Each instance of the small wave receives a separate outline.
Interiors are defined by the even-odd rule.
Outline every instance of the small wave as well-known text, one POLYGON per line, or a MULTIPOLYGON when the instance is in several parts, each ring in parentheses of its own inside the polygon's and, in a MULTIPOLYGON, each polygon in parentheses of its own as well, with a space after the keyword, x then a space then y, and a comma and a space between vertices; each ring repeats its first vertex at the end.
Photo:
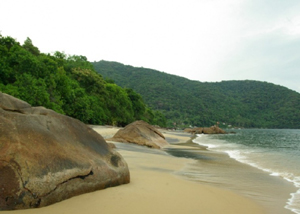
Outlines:
MULTIPOLYGON (((294 177, 296 176, 292 173, 282 172, 275 171, 271 169, 262 167, 261 165, 252 161, 250 161, 244 153, 240 151, 226 151, 229 155, 232 158, 242 163, 244 163, 264 171, 268 173, 271 176, 281 177, 282 178, 289 182, 293 183, 294 187, 300 188, 300 177, 294 177)), ((298 189, 296 193, 291 193, 291 198, 289 198, 287 204, 285 208, 290 210, 295 213, 300 214, 300 189, 298 189)))
POLYGON ((195 144, 199 144, 198 145, 207 147, 209 149, 217 148, 218 146, 216 144, 206 143, 201 142, 199 138, 202 137, 203 135, 204 134, 199 134, 196 136, 201 136, 199 137, 198 137, 192 140, 195 144))
POLYGON ((285 207, 285 208, 290 210, 295 213, 300 214, 300 189, 297 189, 299 190, 295 193, 293 193, 292 192, 291 197, 288 201, 286 206, 285 207))
POLYGON ((231 158, 236 160, 240 162, 251 166, 266 172, 271 176, 280 177, 294 184, 298 189, 295 193, 290 193, 291 197, 288 199, 287 204, 285 208, 295 213, 300 214, 300 177, 295 176, 293 173, 284 172, 276 170, 273 165, 269 165, 269 167, 261 161, 269 160, 275 160, 276 156, 269 156, 265 160, 265 154, 271 155, 270 154, 269 150, 264 150, 264 148, 252 148, 247 146, 234 143, 231 143, 227 141, 225 142, 221 140, 203 137, 203 134, 198 137, 194 139, 193 142, 206 147, 211 150, 220 152, 224 152, 228 154, 231 158), (263 157, 263 159, 260 158, 263 157))
POLYGON ((197 142, 193 142, 201 146, 204 146, 208 148, 209 149, 213 149, 219 147, 217 145, 211 144, 201 144, 197 142))
MULTIPOLYGON (((238 151, 226 151, 229 156, 234 159, 242 163, 247 164, 254 167, 269 173, 270 176, 274 176, 283 178, 289 182, 293 183, 295 187, 300 188, 300 177, 296 177, 291 173, 284 173, 276 172, 270 169, 262 167, 261 165, 253 162, 248 159, 242 152, 238 151)), ((291 193, 291 198, 288 199, 287 204, 285 208, 290 210, 295 213, 300 214, 300 189, 298 189, 296 193, 291 193)))
POLYGON ((228 151, 224 151, 229 155, 230 158, 237 160, 237 161, 251 166, 266 172, 272 174, 272 176, 276 176, 276 173, 271 171, 270 169, 264 168, 259 165, 259 163, 257 163, 248 158, 247 154, 250 155, 248 154, 254 153, 254 151, 250 151, 232 150, 226 150, 228 151))

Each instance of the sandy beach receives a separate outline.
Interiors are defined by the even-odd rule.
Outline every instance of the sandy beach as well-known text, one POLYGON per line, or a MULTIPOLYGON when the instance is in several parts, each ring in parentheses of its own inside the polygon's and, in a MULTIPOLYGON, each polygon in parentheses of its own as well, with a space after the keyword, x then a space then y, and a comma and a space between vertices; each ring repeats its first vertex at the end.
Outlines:
MULTIPOLYGON (((258 214, 267 213, 264 209, 253 201, 240 195, 224 189, 211 186, 190 181, 177 176, 175 172, 181 170, 185 165, 194 161, 190 159, 175 157, 168 154, 164 151, 144 147, 136 145, 113 142, 116 146, 118 151, 125 159, 129 166, 131 177, 131 183, 78 196, 46 207, 36 209, 12 211, 2 211, 3 214, 21 213, 40 214, 65 214, 70 213, 74 214, 85 213, 94 214, 105 213, 109 214, 120 213, 128 214, 137 213, 146 213, 167 214, 165 213, 180 214, 184 213, 191 214, 195 213, 222 214, 226 213, 235 214, 254 214, 258 214)), ((183 136, 170 132, 165 132, 164 135, 168 142, 183 143, 189 140, 190 136, 183 136)), ((93 126, 93 129, 99 133, 105 138, 109 138, 119 129, 114 127, 93 126)), ((176 145, 169 146, 176 148, 176 145)))

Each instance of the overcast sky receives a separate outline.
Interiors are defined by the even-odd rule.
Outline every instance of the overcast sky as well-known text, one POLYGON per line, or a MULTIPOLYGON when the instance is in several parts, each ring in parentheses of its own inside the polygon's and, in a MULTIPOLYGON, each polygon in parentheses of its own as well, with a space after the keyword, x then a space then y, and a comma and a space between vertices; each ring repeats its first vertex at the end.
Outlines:
POLYGON ((300 93, 300 0, 105 0, 69 0, 0 0, 0 33, 4 36, 11 36, 22 44, 28 36, 43 53, 51 53, 58 51, 73 55, 85 55, 89 61, 98 61, 103 60, 114 61, 133 66, 151 68, 195 80, 213 82, 224 80, 257 80, 270 82, 284 86, 300 93))

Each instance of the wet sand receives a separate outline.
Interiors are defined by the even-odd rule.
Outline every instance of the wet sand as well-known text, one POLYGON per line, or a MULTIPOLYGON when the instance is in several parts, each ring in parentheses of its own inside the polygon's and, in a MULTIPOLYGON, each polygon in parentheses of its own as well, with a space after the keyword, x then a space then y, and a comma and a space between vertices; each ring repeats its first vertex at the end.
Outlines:
POLYGON ((204 184, 212 185, 219 188, 230 190, 247 197, 264 207, 268 214, 292 214, 293 212, 285 208, 292 192, 296 192, 297 188, 291 183, 277 176, 271 176, 266 172, 246 164, 241 163, 231 158, 225 153, 208 150, 205 146, 201 146, 189 140, 187 143, 179 143, 180 146, 167 148, 165 150, 170 154, 177 157, 183 157, 195 159, 195 162, 186 164, 185 168, 175 173, 186 179, 198 182, 204 184))

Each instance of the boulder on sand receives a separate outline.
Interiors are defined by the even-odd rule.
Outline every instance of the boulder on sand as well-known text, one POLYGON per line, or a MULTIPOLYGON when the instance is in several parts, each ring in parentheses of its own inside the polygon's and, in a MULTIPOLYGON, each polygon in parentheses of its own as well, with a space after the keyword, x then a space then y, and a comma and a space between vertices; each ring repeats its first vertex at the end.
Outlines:
POLYGON ((128 125, 123 129, 121 129, 111 138, 106 140, 111 141, 113 141, 130 143, 134 143, 140 145, 146 146, 152 148, 161 148, 165 146, 169 145, 165 139, 165 138, 162 133, 157 130, 156 128, 149 124, 141 120, 140 121, 136 121, 128 125))
POLYGON ((51 110, 41 107, 32 107, 27 103, 11 96, 0 92, 0 210, 8 210, 32 208, 45 206, 81 194, 117 185, 129 183, 130 179, 128 167, 122 156, 108 146, 104 139, 100 135, 80 121, 57 113, 51 110))

